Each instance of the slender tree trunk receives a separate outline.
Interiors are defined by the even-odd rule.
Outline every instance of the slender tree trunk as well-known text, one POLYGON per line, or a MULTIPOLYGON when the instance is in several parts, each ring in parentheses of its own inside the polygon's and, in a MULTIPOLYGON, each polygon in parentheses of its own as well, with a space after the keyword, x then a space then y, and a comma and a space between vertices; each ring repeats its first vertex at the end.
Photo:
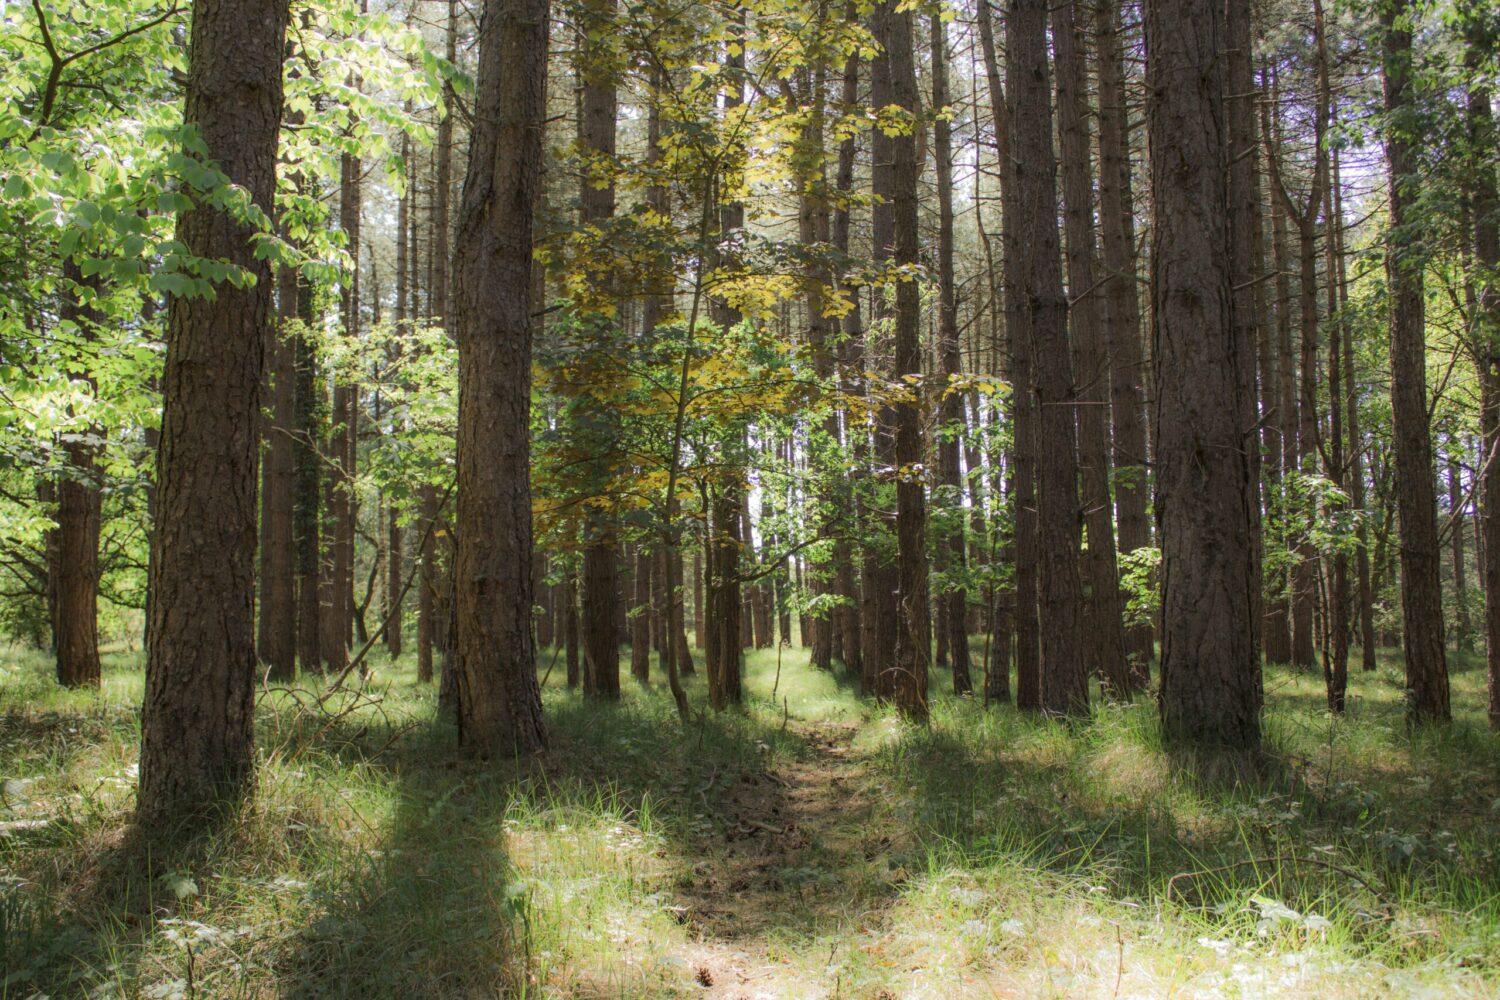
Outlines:
MULTIPOLYGON (((1325 204, 1329 206, 1325 247, 1326 292, 1330 319, 1327 361, 1330 417, 1326 469, 1327 477, 1347 493, 1349 489, 1343 431, 1343 337, 1352 335, 1346 324, 1346 317, 1338 305, 1337 266, 1338 243, 1336 235, 1342 221, 1333 213, 1335 187, 1339 182, 1336 170, 1331 170, 1325 204)), ((1337 715, 1344 711, 1347 684, 1350 639, 1349 620, 1350 595, 1348 558, 1346 552, 1338 551, 1333 556, 1328 589, 1325 625, 1325 646, 1329 650, 1325 674, 1329 711, 1337 715)), ((1329 505, 1328 515, 1337 515, 1345 505, 1337 503, 1329 505)))
MULTIPOLYGON (((153 838, 178 835, 248 792, 253 766, 254 592, 259 399, 266 325, 270 322, 270 268, 254 254, 253 230, 206 203, 181 214, 177 235, 191 256, 227 260, 258 279, 244 288, 223 282, 212 297, 174 297, 170 303, 158 472, 158 518, 152 574, 137 821, 153 838)), ((272 211, 282 96, 282 52, 289 13, 286 0, 201 0, 192 9, 184 115, 207 156, 265 212, 272 211)))
POLYGON ((1408 721, 1413 723, 1446 722, 1451 718, 1441 596, 1440 559, 1436 522, 1433 459, 1426 398, 1425 331, 1422 261, 1418 251, 1413 186, 1419 181, 1415 153, 1418 123, 1412 87, 1411 0, 1382 0, 1379 11, 1383 33, 1383 82, 1386 112, 1390 120, 1386 144, 1389 187, 1390 223, 1386 259, 1387 280, 1391 298, 1390 331, 1391 393, 1400 557, 1408 721))
POLYGON ((649 682, 652 632, 653 576, 652 569, 653 557, 646 552, 643 545, 637 545, 634 557, 634 607, 631 632, 631 674, 642 683, 649 682))
POLYGON ((1258 306, 1263 300, 1259 275, 1260 190, 1256 159, 1256 108, 1249 4, 1230 0, 1224 7, 1227 50, 1225 110, 1229 128, 1227 190, 1229 201, 1230 271, 1235 355, 1237 364, 1239 416, 1248 471, 1246 505, 1250 515, 1252 578, 1251 584, 1253 645, 1251 656, 1257 699, 1261 699, 1261 628, 1263 620, 1263 537, 1261 527, 1261 464, 1257 372, 1261 324, 1258 306))
POLYGON ((294 519, 295 345, 287 326, 296 318, 297 300, 296 279, 291 269, 282 268, 277 279, 278 321, 269 328, 265 352, 267 373, 263 405, 266 410, 261 488, 260 597, 258 604, 258 650, 269 680, 284 682, 296 676, 296 599, 294 519))
MULTIPOLYGON (((453 118, 457 111, 456 97, 450 82, 445 81, 443 92, 444 113, 437 130, 432 211, 431 281, 429 291, 429 306, 433 323, 449 330, 448 283, 450 198, 452 182, 453 118)), ((450 639, 442 625, 441 610, 445 602, 439 599, 446 575, 440 565, 442 551, 448 547, 447 535, 429 527, 442 515, 436 488, 425 486, 420 489, 420 506, 424 539, 419 556, 421 560, 421 581, 418 616, 418 679, 425 683, 433 677, 433 652, 440 639, 450 639)), ((457 19, 456 0, 448 0, 445 36, 445 54, 451 64, 456 60, 457 19)))
MULTIPOLYGON (((1131 167, 1118 5, 1112 0, 1099 0, 1096 6, 1095 28, 1098 48, 1098 77, 1100 169, 1099 192, 1104 281, 1102 288, 1109 328, 1111 414, 1113 419, 1113 479, 1119 550, 1124 555, 1151 545, 1144 408, 1141 386, 1143 367, 1135 243, 1132 233, 1131 167)), ((1145 623, 1126 630, 1126 650, 1130 660, 1132 688, 1143 688, 1149 678, 1149 662, 1155 654, 1151 625, 1145 623)))
MULTIPOLYGON (((66 687, 99 686, 101 678, 97 615, 100 571, 99 554, 103 497, 98 483, 96 426, 75 429, 63 445, 66 464, 57 486, 56 558, 52 564, 55 578, 54 636, 57 680, 66 687)), ((95 344, 102 315, 79 297, 86 291, 98 291, 98 278, 84 278, 76 262, 70 257, 64 262, 61 319, 81 345, 95 344)), ((92 374, 72 377, 77 392, 91 396, 96 387, 92 374)), ((80 359, 85 372, 92 371, 92 360, 86 356, 80 359)))
POLYGON ((569 569, 563 585, 563 600, 564 606, 563 621, 566 655, 567 687, 571 690, 579 687, 581 680, 580 645, 580 628, 578 604, 577 570, 569 569))
MULTIPOLYGON (((893 432, 897 477, 898 614, 893 701, 905 717, 925 722, 928 712, 927 695, 932 629, 930 621, 924 475, 914 472, 924 459, 921 403, 913 398, 895 403, 893 432)), ((892 138, 893 165, 891 173, 894 225, 893 264, 910 270, 919 267, 918 196, 919 162, 916 131, 892 138)), ((887 51, 892 103, 907 110, 914 122, 920 110, 915 73, 912 17, 909 11, 899 10, 895 0, 889 0, 876 8, 876 36, 887 51)), ((914 281, 900 281, 896 286, 893 358, 897 378, 922 374, 920 290, 914 281)))
POLYGON ((1109 361, 1100 326, 1100 295, 1096 286, 1092 172, 1082 28, 1074 13, 1081 0, 1069 0, 1052 8, 1052 36, 1057 77, 1056 88, 1060 140, 1068 289, 1071 300, 1069 314, 1076 367, 1077 420, 1084 523, 1089 541, 1084 559, 1088 580, 1089 661, 1114 697, 1127 697, 1132 686, 1126 651, 1112 505, 1110 493, 1109 361))
MULTIPOLYGON (((866 525, 867 542, 862 561, 862 661, 867 681, 866 690, 882 701, 894 698, 898 620, 899 564, 887 555, 892 548, 887 539, 895 535, 894 517, 882 511, 873 512, 866 525)), ((878 127, 872 130, 871 188, 877 200, 871 211, 872 257, 882 267, 894 261, 895 229, 894 138, 878 127)), ((897 468, 894 438, 895 415, 887 404, 877 409, 872 428, 874 462, 885 468, 897 468)), ((871 103, 882 109, 896 103, 889 51, 883 47, 871 61, 871 103)), ((866 365, 872 379, 893 375, 894 353, 873 337, 866 365)), ((882 288, 874 289, 872 308, 878 330, 888 329, 894 322, 882 288)), ((873 504, 888 509, 896 505, 876 487, 872 494, 873 504)), ((883 15, 878 9, 871 16, 872 33, 883 15)))
MULTIPOLYGON (((938 596, 940 634, 946 635, 954 693, 963 695, 972 691, 967 622, 967 563, 962 512, 964 493, 960 455, 962 434, 965 422, 965 397, 961 392, 945 389, 940 412, 941 429, 938 440, 938 471, 940 483, 950 491, 949 503, 954 509, 951 525, 939 542, 939 568, 950 577, 944 593, 938 596)), ((930 20, 931 48, 932 107, 939 114, 933 124, 935 168, 939 211, 938 267, 939 287, 937 346, 941 372, 950 381, 961 373, 957 296, 954 272, 954 225, 952 127, 941 112, 949 105, 946 28, 941 13, 935 11, 930 20)))
POLYGON ((1056 173, 1046 40, 1048 4, 1043 0, 1011 0, 1007 28, 1011 99, 1014 105, 1014 143, 1020 220, 1019 244, 1028 250, 1021 291, 1022 320, 1030 346, 1031 388, 1039 415, 1036 432, 1046 449, 1038 449, 1037 492, 1040 557, 1041 705, 1047 713, 1080 715, 1088 709, 1088 668, 1083 640, 1082 591, 1078 569, 1080 552, 1075 405, 1068 327, 1069 304, 1063 289, 1057 220, 1056 173))
MULTIPOLYGON (((584 689, 586 694, 612 700, 620 696, 619 660, 620 654, 618 579, 619 545, 613 520, 606 512, 591 509, 585 527, 584 569, 582 583, 584 663, 584 689)), ((591 156, 613 158, 616 148, 617 86, 609 40, 615 16, 615 0, 588 0, 580 10, 581 48, 578 55, 581 96, 579 130, 580 145, 591 156)), ((580 188, 580 224, 599 224, 613 217, 615 210, 615 188, 610 174, 603 185, 586 178, 580 188)), ((600 272, 590 278, 600 292, 607 295, 611 276, 600 272)), ((598 461, 601 470, 608 464, 612 441, 597 441, 605 456, 598 461)))
MULTIPOLYGON (((1467 171, 1475 258, 1484 271, 1476 302, 1474 348, 1481 384, 1479 483, 1481 535, 1476 544, 1483 590, 1488 688, 1488 716, 1491 729, 1500 730, 1500 456, 1500 326, 1500 223, 1500 195, 1497 191, 1495 162, 1500 155, 1492 109, 1492 88, 1481 68, 1494 55, 1495 35, 1485 32, 1482 18, 1467 28, 1465 60, 1473 75, 1467 98, 1467 126, 1472 158, 1467 171)), ((1480 4, 1465 9, 1467 17, 1476 18, 1484 9, 1480 4)))
MULTIPOLYGON (((1162 550, 1162 645, 1159 705, 1165 738, 1187 747, 1249 751, 1259 747, 1259 688, 1257 680, 1252 519, 1239 351, 1249 348, 1236 334, 1231 280, 1228 181, 1229 151, 1225 98, 1230 88, 1225 62, 1224 9, 1212 0, 1158 0, 1146 7, 1146 33, 1153 206, 1152 314, 1154 331, 1157 510, 1162 550)), ((1243 5, 1233 16, 1248 17, 1244 0, 1228 0, 1243 5)))
POLYGON ((1459 460, 1462 445, 1461 438, 1450 434, 1447 466, 1450 520, 1450 541, 1453 565, 1454 586, 1457 610, 1455 649, 1460 652, 1472 652, 1471 624, 1468 606, 1469 599, 1465 565, 1466 555, 1465 510, 1466 506, 1459 460))
MULTIPOLYGON (((1276 412, 1281 441, 1281 465, 1283 481, 1298 471, 1298 412, 1291 315, 1290 255, 1286 213, 1282 199, 1273 194, 1271 201, 1273 266, 1275 271, 1276 313, 1276 345, 1279 381, 1276 412)), ((1293 663, 1296 631, 1292 573, 1283 567, 1271 584, 1278 595, 1278 606, 1285 609, 1284 631, 1278 631, 1276 644, 1267 646, 1267 656, 1274 663, 1293 663)), ((1272 146, 1276 133, 1272 128, 1269 108, 1271 101, 1262 104, 1262 133, 1266 148, 1266 160, 1272 171, 1271 185, 1279 184, 1275 176, 1277 150, 1272 146)), ((1289 554, 1295 540, 1284 532, 1273 543, 1289 554)))
MULTIPOLYGON (((1013 389, 1010 399, 1013 432, 1012 457, 1006 464, 1008 480, 1006 491, 1014 534, 1014 586, 1008 609, 1014 623, 1016 674, 1016 707, 1033 712, 1041 708, 1037 577, 1039 557, 1035 484, 1036 448, 1036 414, 1031 385, 1031 356, 1022 314, 1021 224, 1016 163, 1011 154, 1014 113, 1001 84, 989 3, 981 3, 976 10, 990 98, 1001 186, 1005 349, 1009 359, 1007 369, 1013 389)), ((1005 67, 1014 94, 1017 65, 1012 61, 1005 67)))
MULTIPOLYGON (((843 648, 837 651, 847 671, 856 678, 864 678, 861 608, 862 596, 858 583, 853 550, 848 531, 841 531, 834 545, 838 592, 845 602, 838 610, 843 648)), ((842 289, 852 306, 842 319, 842 338, 838 347, 838 372, 840 389, 846 398, 856 399, 864 389, 862 379, 864 334, 859 287, 846 281, 842 289)), ((838 196, 831 222, 831 241, 836 253, 848 255, 851 214, 849 196, 853 191, 857 139, 851 134, 839 144, 835 183, 838 196)), ((867 452, 865 422, 846 406, 842 414, 842 443, 858 467, 867 452)), ((857 107, 859 99, 859 60, 851 55, 844 64, 840 105, 847 112, 857 107)), ((855 527, 863 525, 866 517, 859 494, 844 480, 840 480, 838 498, 852 513, 855 527)), ((790 644, 789 612, 783 633, 790 644)), ((853 6, 846 9, 851 20, 856 16, 853 6)))

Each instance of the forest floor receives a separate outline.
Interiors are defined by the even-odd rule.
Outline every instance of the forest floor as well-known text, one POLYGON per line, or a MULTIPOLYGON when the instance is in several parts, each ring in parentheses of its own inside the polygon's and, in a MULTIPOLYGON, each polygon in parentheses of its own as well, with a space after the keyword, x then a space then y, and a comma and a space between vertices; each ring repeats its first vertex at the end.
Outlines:
MULTIPOLYGON (((0 997, 688 997, 727 998, 1500 996, 1500 741, 1484 728, 1482 659, 1454 657, 1455 725, 1442 732, 1409 734, 1402 723, 1400 663, 1383 655, 1376 672, 1354 672, 1348 716, 1327 716, 1318 675, 1267 671, 1267 761, 1262 775, 1229 783, 1202 778, 1160 748, 1151 701, 1100 707, 1069 726, 951 696, 939 677, 931 727, 914 728, 860 698, 848 678, 808 668, 805 651, 756 651, 748 662, 746 708, 679 723, 661 683, 628 686, 619 706, 590 705, 551 674, 545 689, 550 749, 525 762, 469 760, 434 716, 434 686, 417 684, 409 661, 379 662, 365 687, 313 705, 311 681, 262 694, 259 713, 260 766, 254 804, 178 849, 141 841, 130 830, 141 683, 139 654, 112 654, 100 693, 58 691, 42 654, 0 649, 0 997)), ((694 704, 702 704, 702 676, 688 679, 694 704)))

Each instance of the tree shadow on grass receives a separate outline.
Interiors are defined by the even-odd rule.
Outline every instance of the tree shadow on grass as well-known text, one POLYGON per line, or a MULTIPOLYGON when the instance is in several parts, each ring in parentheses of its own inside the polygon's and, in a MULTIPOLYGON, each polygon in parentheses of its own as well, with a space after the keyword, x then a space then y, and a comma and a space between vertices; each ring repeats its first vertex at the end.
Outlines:
MULTIPOLYGON (((704 714, 684 728, 663 697, 644 694, 618 705, 589 702, 571 694, 550 698, 546 713, 551 746, 544 754, 520 760, 475 760, 454 745, 453 729, 439 721, 404 735, 374 762, 361 759, 362 748, 387 746, 390 733, 349 720, 352 734, 324 734, 349 766, 370 766, 394 783, 394 805, 388 817, 369 830, 369 842, 340 859, 338 883, 327 887, 321 914, 299 933, 277 971, 284 995, 296 998, 340 996, 489 996, 518 994, 549 974, 545 962, 536 961, 538 924, 578 919, 576 915, 540 911, 556 904, 556 889, 522 876, 533 835, 541 834, 556 846, 590 821, 647 824, 671 856, 686 865, 702 854, 706 843, 732 835, 737 798, 747 783, 759 782, 768 754, 805 752, 796 736, 758 724, 743 713, 704 714)), ((761 793, 782 797, 784 790, 768 782, 761 793)))
POLYGON ((337 861, 333 883, 319 888, 322 912, 298 933, 278 970, 283 995, 290 997, 505 996, 519 988, 526 973, 526 897, 517 891, 507 851, 504 819, 512 788, 502 765, 465 758, 436 729, 407 737, 392 759, 382 763, 395 782, 394 808, 387 823, 359 847, 348 847, 337 861))

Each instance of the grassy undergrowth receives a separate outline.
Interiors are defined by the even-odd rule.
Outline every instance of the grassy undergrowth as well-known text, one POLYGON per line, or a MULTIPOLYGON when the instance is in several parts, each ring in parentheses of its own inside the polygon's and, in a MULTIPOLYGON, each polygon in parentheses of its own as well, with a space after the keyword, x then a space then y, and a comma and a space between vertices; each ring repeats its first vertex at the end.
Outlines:
MULTIPOLYGON (((290 690, 261 697, 258 794, 226 828, 170 855, 130 834, 141 678, 138 655, 109 657, 99 694, 58 691, 43 656, 0 652, 0 997, 127 996, 157 997, 666 996, 703 993, 698 957, 711 942, 697 914, 711 870, 760 809, 794 832, 800 807, 774 773, 808 774, 825 765, 815 737, 834 730, 846 735, 847 819, 801 820, 807 845, 792 856, 768 855, 743 895, 763 911, 737 936, 733 899, 714 926, 724 945, 765 968, 743 996, 1251 996, 1500 995, 1500 743, 1484 729, 1480 659, 1458 658, 1453 683, 1458 722, 1446 731, 1408 735, 1401 720, 1399 663, 1353 676, 1348 716, 1327 718, 1318 677, 1267 672, 1269 763, 1263 776, 1231 786, 1198 780, 1162 752, 1150 703, 1102 707, 1069 727, 938 693, 931 728, 914 730, 862 700, 844 678, 809 670, 802 652, 759 651, 749 658, 749 707, 680 726, 662 685, 629 685, 620 706, 589 705, 552 676, 544 692, 552 747, 535 761, 478 763, 464 758, 408 661, 377 663, 373 680, 331 719, 290 690)), ((688 678, 696 704, 702 704, 701 678, 688 678)))

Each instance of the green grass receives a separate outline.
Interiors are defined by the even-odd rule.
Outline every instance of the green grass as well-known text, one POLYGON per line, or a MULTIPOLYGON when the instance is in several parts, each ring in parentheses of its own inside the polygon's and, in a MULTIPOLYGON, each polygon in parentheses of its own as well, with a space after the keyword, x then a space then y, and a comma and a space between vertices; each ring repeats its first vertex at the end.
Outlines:
MULTIPOLYGON (((551 748, 536 761, 481 763, 464 757, 409 662, 376 662, 374 680, 331 720, 284 691, 261 697, 257 796, 227 829, 169 853, 130 834, 141 679, 138 654, 108 657, 100 693, 60 691, 43 655, 0 651, 0 997, 670 996, 699 994, 704 970, 742 969, 746 996, 1500 995, 1500 742, 1484 729, 1481 658, 1454 658, 1454 726, 1410 735, 1403 725, 1398 661, 1352 677, 1348 716, 1328 718, 1319 676, 1267 671, 1269 765, 1253 780, 1213 783, 1175 766, 1160 746, 1152 704, 1100 705, 1090 718, 1065 726, 937 692, 931 727, 915 730, 860 698, 847 679, 810 670, 800 650, 750 655, 746 709, 679 723, 659 677, 646 689, 629 682, 620 706, 589 705, 553 673, 544 693, 551 748), (746 839, 743 822, 761 814, 788 829, 776 838, 746 839), (815 737, 849 731, 847 756, 827 757, 815 737), (807 783, 831 766, 841 781, 824 789, 807 783), (746 884, 714 890, 727 872, 748 873, 746 884)), ((702 675, 687 679, 695 704, 703 704, 702 675)))

